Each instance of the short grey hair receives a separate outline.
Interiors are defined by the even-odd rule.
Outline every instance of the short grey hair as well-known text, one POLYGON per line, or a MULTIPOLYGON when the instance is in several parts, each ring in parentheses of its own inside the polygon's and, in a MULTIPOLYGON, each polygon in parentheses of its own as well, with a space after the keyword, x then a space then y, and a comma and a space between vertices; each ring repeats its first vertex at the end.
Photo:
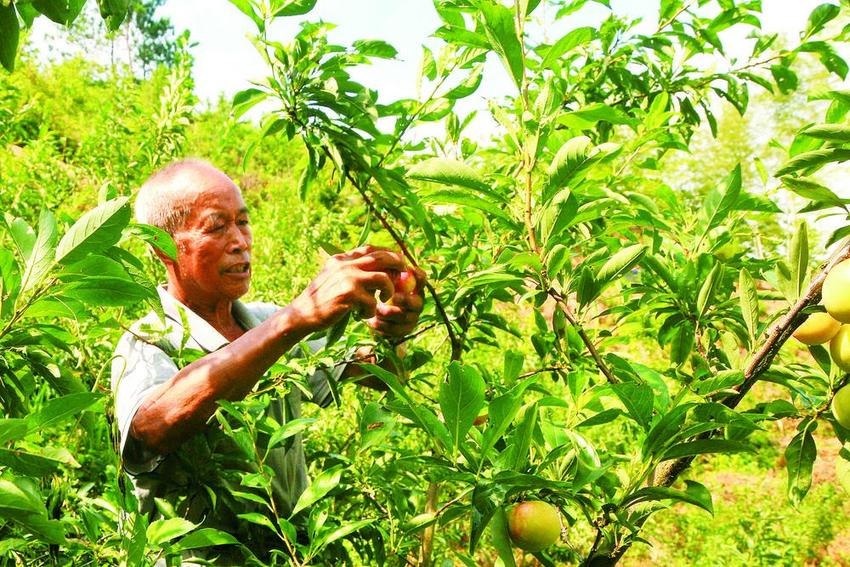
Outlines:
POLYGON ((192 204, 197 193, 197 174, 211 171, 218 171, 214 166, 205 160, 194 158, 188 158, 173 162, 151 175, 139 189, 134 205, 136 221, 140 223, 153 225, 173 235, 184 225, 192 209, 192 204))

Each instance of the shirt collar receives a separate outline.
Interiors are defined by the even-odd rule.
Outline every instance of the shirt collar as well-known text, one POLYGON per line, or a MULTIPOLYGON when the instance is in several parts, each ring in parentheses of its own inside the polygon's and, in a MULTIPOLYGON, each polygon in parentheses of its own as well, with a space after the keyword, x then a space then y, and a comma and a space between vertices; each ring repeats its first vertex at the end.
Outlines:
MULTIPOLYGON (((175 298, 166 290, 165 286, 159 285, 157 289, 164 313, 171 322, 182 330, 183 326, 181 312, 185 313, 185 318, 189 328, 190 337, 206 352, 214 352, 231 342, 227 339, 205 320, 175 298)), ((235 300, 233 306, 233 313, 238 322, 246 329, 254 328, 259 322, 241 301, 235 300)))

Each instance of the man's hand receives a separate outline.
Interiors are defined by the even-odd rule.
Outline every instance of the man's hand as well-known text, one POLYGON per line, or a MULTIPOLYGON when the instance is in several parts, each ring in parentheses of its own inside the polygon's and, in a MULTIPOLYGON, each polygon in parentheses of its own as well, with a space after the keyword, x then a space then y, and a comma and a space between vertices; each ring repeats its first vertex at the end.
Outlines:
MULTIPOLYGON (((379 302, 376 307, 375 315, 366 322, 376 333, 392 338, 400 338, 410 333, 415 329, 424 305, 424 298, 423 293, 425 278, 425 274, 422 270, 418 269, 406 269, 408 274, 412 274, 416 281, 416 285, 412 292, 401 289, 401 285, 395 286, 393 296, 385 302, 379 302)), ((397 276, 393 284, 398 284, 401 278, 397 276)), ((403 276, 404 270, 398 275, 403 276)))
MULTIPOLYGON (((378 291, 382 300, 388 300, 393 296, 394 288, 389 272, 406 270, 403 257, 397 253, 386 249, 370 246, 364 246, 349 252, 332 256, 315 279, 308 286, 289 306, 297 313, 306 329, 316 331, 329 327, 350 311, 366 319, 375 317, 380 305, 374 296, 378 291)), ((393 311, 397 318, 400 307, 393 311)), ((419 308, 421 312, 421 299, 419 308)))

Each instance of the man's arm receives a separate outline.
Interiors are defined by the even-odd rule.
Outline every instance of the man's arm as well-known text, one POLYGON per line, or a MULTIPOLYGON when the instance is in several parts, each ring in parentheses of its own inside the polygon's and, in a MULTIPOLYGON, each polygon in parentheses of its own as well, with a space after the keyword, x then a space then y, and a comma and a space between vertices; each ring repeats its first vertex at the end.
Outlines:
POLYGON ((224 347, 188 365, 148 396, 132 419, 130 434, 156 453, 167 454, 202 429, 215 410, 218 400, 238 400, 244 398, 268 369, 294 346, 311 333, 328 327, 348 312, 354 310, 367 317, 374 316, 376 308, 375 291, 387 297, 393 293, 392 282, 385 271, 403 269, 403 261, 399 255, 369 246, 351 252, 332 257, 321 272, 301 295, 267 320, 224 347))

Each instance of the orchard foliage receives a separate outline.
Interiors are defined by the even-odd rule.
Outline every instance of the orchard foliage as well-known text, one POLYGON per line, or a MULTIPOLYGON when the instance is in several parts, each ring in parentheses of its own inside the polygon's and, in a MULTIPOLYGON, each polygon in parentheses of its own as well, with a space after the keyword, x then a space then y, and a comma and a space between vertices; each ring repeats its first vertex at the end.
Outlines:
MULTIPOLYGON (((439 49, 423 48, 419 98, 379 102, 378 92, 354 80, 352 68, 398 54, 388 43, 368 38, 343 47, 327 40, 331 24, 307 22, 287 41, 270 36, 274 19, 310 14, 316 0, 230 0, 256 27, 255 44, 270 76, 233 97, 235 118, 265 102, 259 137, 246 151, 245 164, 260 158, 266 144, 299 138, 307 151, 295 189, 303 200, 320 191, 356 196, 348 215, 360 234, 323 243, 327 250, 370 242, 391 243, 429 275, 428 305, 418 332, 403 345, 379 344, 384 355, 407 350, 397 373, 363 365, 390 389, 386 396, 357 400, 357 431, 313 454, 312 484, 288 517, 277 514, 259 437, 274 445, 307 431, 316 422, 306 417, 280 426, 264 412, 273 391, 303 387, 303 378, 372 339, 356 321, 327 331, 336 348, 277 366, 245 402, 222 404, 215 420, 256 468, 224 471, 230 485, 203 485, 208 497, 255 507, 241 518, 274 544, 268 556, 225 533, 185 521, 165 505, 154 523, 141 515, 119 472, 102 498, 56 486, 54 473, 79 467, 74 455, 52 444, 51 431, 73 419, 88 422, 109 400, 74 377, 73 358, 86 349, 67 329, 109 317, 103 306, 132 309, 155 297, 139 239, 174 254, 167 235, 130 222, 127 196, 133 180, 182 152, 191 101, 191 80, 185 66, 171 70, 149 137, 133 148, 119 191, 104 185, 99 206, 73 220, 42 213, 35 227, 9 213, 3 221, 11 248, 0 250, 0 400, 7 417, 0 422, 0 555, 38 543, 45 557, 87 557, 99 563, 146 565, 196 549, 236 545, 257 563, 430 564, 437 555, 472 565, 499 557, 505 565, 516 565, 507 516, 517 502, 541 500, 559 509, 562 542, 533 553, 542 564, 612 565, 638 542, 647 519, 679 502, 713 513, 713 497, 690 466, 695 459, 759 450, 752 437, 774 420, 794 420, 797 430, 787 446, 788 498, 797 505, 811 488, 817 427, 831 428, 843 443, 850 434, 830 413, 830 402, 848 378, 818 345, 804 359, 779 349, 818 304, 824 274, 805 222, 792 226, 787 242, 763 238, 752 217, 783 221, 786 212, 760 189, 767 182, 806 200, 803 212, 834 216, 843 223, 827 242, 838 246, 826 269, 848 254, 848 200, 819 181, 817 170, 850 159, 847 92, 835 90, 812 95, 829 103, 821 123, 806 125, 786 147, 787 161, 771 173, 748 161, 730 170, 721 184, 700 195, 661 182, 667 156, 688 151, 695 131, 706 127, 716 134, 721 103, 746 114, 753 88, 777 99, 807 87, 798 71, 812 59, 843 80, 848 68, 834 46, 845 39, 843 5, 821 4, 791 43, 760 31, 761 2, 662 0, 652 30, 612 13, 598 27, 580 27, 545 42, 533 21, 542 13, 542 1, 437 0, 439 49), (458 115, 457 102, 476 93, 486 72, 505 72, 514 93, 488 106, 498 132, 487 145, 463 135, 473 117, 458 115), (752 50, 742 60, 728 57, 723 33, 736 28, 751 34, 752 50), (444 135, 412 143, 410 134, 427 124, 440 124, 444 135), (742 402, 757 382, 769 382, 771 399, 742 402), (62 514, 68 498, 76 514, 62 514), (640 357, 629 344, 646 347, 640 357)), ((51 2, 21 1, 0 7, 0 33, 30 23, 36 9, 50 16, 51 2)), ((545 5, 556 21, 592 2, 564 0, 545 5)), ((15 50, 12 32, 0 34, 0 61, 9 69, 15 50)), ((119 4, 99 3, 118 24, 119 4)), ((338 402, 353 394, 334 386, 338 402)), ((69 11, 84 2, 60 2, 69 11)))
MULTIPOLYGON (((784 257, 742 250, 728 254, 732 234, 755 237, 748 215, 780 215, 778 204, 755 191, 739 165, 693 209, 689 197, 656 181, 666 153, 686 150, 694 130, 705 124, 716 133, 715 102, 720 98, 745 114, 753 87, 781 96, 800 87, 795 65, 805 53, 815 54, 828 71, 844 79, 848 69, 831 42, 844 39, 826 27, 841 11, 829 3, 814 9, 796 45, 780 46, 776 36, 760 33, 761 2, 661 2, 657 27, 652 34, 635 32, 636 23, 613 14, 597 28, 576 28, 549 44, 538 40, 530 19, 541 2, 518 1, 511 7, 492 0, 450 0, 433 2, 443 24, 434 34, 445 43, 438 51, 423 49, 420 98, 378 103, 378 93, 354 81, 348 69, 373 59, 396 56, 393 47, 372 39, 341 46, 327 42, 328 23, 305 23, 291 42, 276 42, 267 34, 275 18, 307 12, 313 2, 232 2, 257 25, 256 47, 269 66, 270 76, 233 99, 237 117, 262 100, 278 105, 263 118, 264 136, 302 137, 308 152, 298 189, 304 195, 319 172, 328 170, 339 185, 356 189, 369 216, 360 241, 371 241, 371 228, 393 239, 411 261, 429 271, 432 308, 423 324, 446 341, 449 352, 409 382, 370 366, 393 392, 380 411, 431 439, 431 451, 386 463, 383 479, 405 472, 428 480, 426 503, 408 529, 423 531, 419 560, 428 563, 434 533, 454 521, 467 523, 469 557, 476 552, 486 528, 513 501, 539 497, 560 506, 567 531, 593 537, 552 551, 552 561, 616 562, 640 536, 641 525, 655 512, 679 500, 712 512, 712 496, 698 480, 675 481, 696 456, 754 450, 747 438, 767 421, 793 416, 803 421, 787 450, 790 499, 798 502, 809 489, 816 450, 811 431, 828 418, 829 399, 843 380, 818 347, 813 347, 818 365, 770 365, 803 308, 815 302, 805 224, 795 230, 784 257), (500 128, 496 144, 484 151, 462 134, 469 121, 454 114, 455 103, 478 89, 487 58, 498 59, 516 89, 514 95, 488 108, 500 128), (620 329, 654 338, 666 365, 652 368, 619 353, 620 329), (502 365, 466 362, 481 345, 500 346, 512 335, 531 344, 536 357, 506 348, 502 365), (736 408, 753 383, 762 378, 784 386, 791 395, 741 411, 736 408), (744 60, 727 59, 721 35, 731 28, 745 28, 752 36, 752 50, 744 60), (616 419, 630 423, 630 442, 614 448, 595 440, 595 429, 616 419), (422 123, 442 121, 446 137, 412 145, 404 135, 422 123), (508 304, 533 313, 533 328, 523 333, 505 316, 508 304), (765 281, 788 301, 778 306, 765 281), (434 399, 421 392, 433 377, 434 399), (484 412, 489 418, 480 429, 471 425, 484 412), (697 61, 713 55, 711 71, 697 61)), ((791 190, 813 201, 806 210, 846 209, 846 200, 807 177, 823 165, 847 160, 842 122, 849 108, 843 92, 834 92, 825 123, 805 129, 790 148, 788 161, 773 175, 791 190)), ((491 535, 504 563, 514 563, 501 518, 491 535)), ((587 1, 555 2, 556 19, 578 11, 587 1)), ((404 509, 394 509, 387 493, 384 521, 403 523, 404 509)))

